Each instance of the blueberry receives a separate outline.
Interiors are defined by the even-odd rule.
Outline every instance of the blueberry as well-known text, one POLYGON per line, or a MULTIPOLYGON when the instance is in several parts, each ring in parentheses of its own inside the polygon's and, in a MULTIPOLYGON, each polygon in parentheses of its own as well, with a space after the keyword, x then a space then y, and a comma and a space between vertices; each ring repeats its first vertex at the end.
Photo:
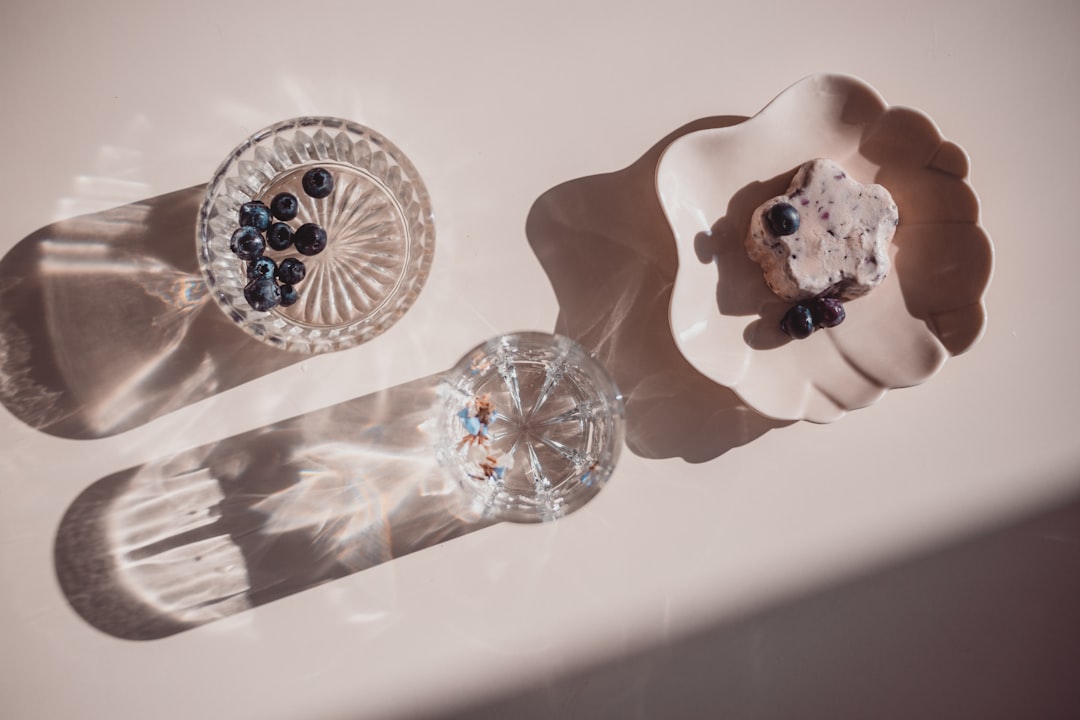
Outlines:
POLYGON ((786 334, 795 339, 803 339, 809 336, 814 330, 814 322, 809 308, 806 305, 798 304, 789 309, 783 317, 780 324, 781 328, 786 334))
POLYGON ((324 229, 319 225, 312 223, 307 223, 299 227, 295 232, 293 237, 296 250, 302 254, 310 256, 315 255, 323 251, 327 244, 327 235, 324 229))
POLYGON ((253 280, 261 278, 273 278, 277 268, 274 261, 264 255, 256 258, 248 264, 247 271, 247 276, 249 280, 253 280))
POLYGON ((819 327, 828 328, 835 327, 844 321, 846 314, 844 307, 839 299, 826 297, 821 297, 810 301, 809 308, 815 325, 819 327))
POLYGON ((268 311, 279 304, 281 300, 281 291, 274 279, 264 278, 258 278, 248 283, 244 290, 244 295, 250 306, 257 311, 268 311))
POLYGON ((252 226, 244 226, 236 230, 231 237, 230 248, 241 260, 251 261, 263 254, 265 247, 265 242, 260 232, 252 226))
POLYGON ((293 285, 289 284, 284 284, 280 286, 280 305, 283 307, 287 307, 292 305, 298 301, 299 297, 299 293, 293 285))
POLYGON ((280 251, 286 250, 292 244, 293 238, 293 232, 290 226, 283 222, 275 222, 268 227, 266 234, 266 242, 272 249, 280 251))
POLYGON ((271 214, 269 209, 260 201, 252 201, 241 205, 239 213, 239 224, 242 226, 250 226, 255 228, 261 232, 266 230, 270 224, 271 220, 271 214))
POLYGON ((255 237, 259 235, 259 232, 253 228, 249 227, 241 227, 234 231, 230 239, 230 250, 235 254, 238 250, 239 246, 245 239, 255 237))
POLYGON ((793 234, 799 229, 800 223, 800 217, 797 209, 791 205, 786 203, 779 203, 769 208, 766 214, 766 221, 773 234, 777 236, 784 236, 793 234))
POLYGON ((299 208, 298 199, 291 193, 283 192, 276 195, 272 200, 270 206, 270 210, 275 219, 282 221, 286 221, 294 219, 298 213, 299 208))
POLYGON ((276 272, 276 277, 281 283, 289 285, 295 285, 302 281, 306 274, 306 267, 302 261, 296 258, 290 257, 282 260, 276 272))
POLYGON ((302 185, 305 193, 314 198, 319 199, 327 197, 332 192, 334 185, 333 177, 329 171, 321 167, 317 167, 308 171, 302 178, 302 185))

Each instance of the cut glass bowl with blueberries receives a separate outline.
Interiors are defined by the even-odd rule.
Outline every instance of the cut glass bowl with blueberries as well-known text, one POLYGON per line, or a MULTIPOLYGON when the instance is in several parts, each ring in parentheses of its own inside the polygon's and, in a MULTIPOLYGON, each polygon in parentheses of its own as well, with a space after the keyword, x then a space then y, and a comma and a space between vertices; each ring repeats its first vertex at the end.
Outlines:
POLYGON ((433 218, 428 193, 414 166, 394 144, 375 131, 350 121, 325 117, 306 117, 280 122, 257 133, 236 148, 220 166, 208 188, 198 223, 199 263, 208 286, 221 309, 249 334, 276 347, 314 353, 343 349, 370 340, 394 324, 413 305, 428 276, 434 248, 433 218))

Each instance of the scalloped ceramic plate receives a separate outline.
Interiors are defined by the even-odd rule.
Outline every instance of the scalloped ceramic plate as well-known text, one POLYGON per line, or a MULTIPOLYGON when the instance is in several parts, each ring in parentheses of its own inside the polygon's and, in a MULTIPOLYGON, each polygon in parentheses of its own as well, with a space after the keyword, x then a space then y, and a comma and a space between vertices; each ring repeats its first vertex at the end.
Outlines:
POLYGON ((764 415, 783 420, 835 421, 849 411, 876 403, 889 389, 918 385, 932 377, 950 356, 967 351, 983 334, 986 316, 982 299, 993 271, 992 241, 979 224, 979 201, 967 181, 968 159, 962 148, 944 139, 932 120, 916 110, 889 106, 871 86, 849 76, 819 75, 804 79, 783 92, 757 115, 737 125, 687 134, 669 145, 658 163, 656 189, 676 242, 679 265, 670 307, 670 325, 677 346, 694 367, 717 383, 731 388, 751 407, 764 415), (839 327, 818 331, 804 341, 791 340, 779 330, 779 319, 789 306, 769 291, 756 264, 749 260, 742 245, 752 211, 762 202, 785 191, 797 167, 816 156, 837 160, 855 180, 884 184, 899 206, 900 221, 892 246, 893 270, 884 282, 870 294, 846 304, 847 318, 839 327))

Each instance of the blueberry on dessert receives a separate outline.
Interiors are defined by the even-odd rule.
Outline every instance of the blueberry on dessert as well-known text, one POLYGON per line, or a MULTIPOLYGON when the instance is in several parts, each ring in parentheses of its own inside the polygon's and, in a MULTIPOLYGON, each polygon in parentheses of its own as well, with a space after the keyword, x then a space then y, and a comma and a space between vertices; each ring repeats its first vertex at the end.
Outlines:
POLYGON ((302 186, 305 193, 314 198, 319 199, 327 197, 333 191, 334 183, 333 177, 329 171, 321 167, 317 167, 306 172, 302 179, 302 186))
POLYGON ((798 210, 793 206, 787 203, 778 203, 769 208, 765 218, 772 233, 777 236, 785 236, 794 234, 800 227, 800 216, 798 210))

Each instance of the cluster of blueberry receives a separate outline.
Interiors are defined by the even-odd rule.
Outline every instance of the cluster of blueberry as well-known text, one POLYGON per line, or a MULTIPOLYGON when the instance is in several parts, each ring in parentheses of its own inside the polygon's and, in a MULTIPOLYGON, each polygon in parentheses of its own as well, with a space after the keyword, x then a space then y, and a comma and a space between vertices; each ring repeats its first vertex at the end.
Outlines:
MULTIPOLYGON (((296 218, 299 211, 299 202, 293 194, 284 192, 276 195, 268 206, 260 200, 244 203, 239 210, 239 228, 231 235, 230 248, 241 260, 247 262, 248 283, 244 290, 245 299, 254 310, 265 312, 279 305, 285 307, 293 304, 300 298, 296 286, 306 276, 306 267, 300 258, 286 257, 279 264, 264 254, 267 247, 277 251, 285 251, 292 245, 300 255, 311 256, 323 251, 327 244, 327 233, 316 223, 304 223, 294 231, 287 222, 296 218)), ((324 168, 319 167, 310 170, 303 176, 302 185, 305 193, 315 199, 325 198, 333 191, 334 183, 332 174, 324 168)))
POLYGON ((804 339, 813 333, 816 328, 828 328, 837 326, 845 319, 846 313, 842 303, 839 299, 828 297, 818 297, 792 307, 786 312, 781 321, 781 329, 793 339, 804 339))

